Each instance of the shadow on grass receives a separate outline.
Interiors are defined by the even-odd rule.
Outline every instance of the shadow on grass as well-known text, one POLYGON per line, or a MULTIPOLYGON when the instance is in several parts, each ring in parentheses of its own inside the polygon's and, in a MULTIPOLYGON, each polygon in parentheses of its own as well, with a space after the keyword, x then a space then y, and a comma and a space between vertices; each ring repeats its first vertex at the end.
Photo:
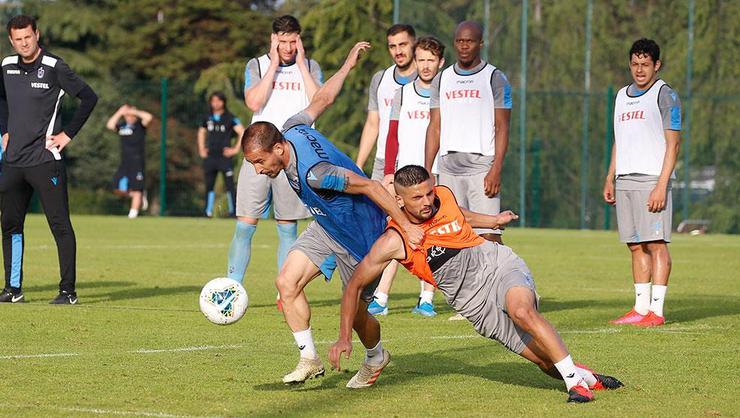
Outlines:
MULTIPOLYGON (((351 371, 335 372, 327 369, 327 376, 320 378, 320 384, 316 385, 310 381, 304 385, 288 386, 278 382, 254 385, 256 391, 284 392, 299 391, 318 391, 330 389, 347 391, 342 393, 342 402, 348 404, 366 397, 368 391, 389 387, 400 390, 404 387, 421 384, 420 379, 425 379, 424 384, 429 384, 429 378, 437 379, 443 376, 461 375, 471 377, 470 385, 480 384, 478 379, 531 388, 560 391, 565 395, 563 382, 552 378, 541 372, 535 365, 522 360, 516 361, 517 356, 511 353, 511 361, 497 362, 485 365, 476 365, 463 361, 466 357, 465 351, 488 349, 487 347, 471 347, 466 349, 443 350, 394 356, 390 365, 384 370, 375 387, 361 390, 349 390, 344 388, 345 384, 355 374, 357 365, 353 363, 351 371)), ((303 398, 295 399, 295 404, 285 403, 280 407, 284 411, 298 410, 320 413, 326 398, 317 398, 315 405, 303 398)), ((274 411, 266 413, 270 416, 274 411)))
POLYGON ((189 286, 163 287, 155 286, 153 287, 142 287, 128 288, 112 292, 94 293, 84 293, 85 303, 90 304, 128 300, 133 300, 176 295, 178 294, 189 293, 194 295, 194 300, 197 301, 197 296, 200 294, 201 286, 189 286))
MULTIPOLYGON (((106 288, 113 287, 129 287, 134 286, 138 283, 127 281, 86 281, 81 283, 77 283, 77 290, 84 291, 88 289, 106 288)), ((47 285, 24 286, 23 289, 26 292, 41 292, 45 291, 58 290, 58 284, 45 284, 47 285)))

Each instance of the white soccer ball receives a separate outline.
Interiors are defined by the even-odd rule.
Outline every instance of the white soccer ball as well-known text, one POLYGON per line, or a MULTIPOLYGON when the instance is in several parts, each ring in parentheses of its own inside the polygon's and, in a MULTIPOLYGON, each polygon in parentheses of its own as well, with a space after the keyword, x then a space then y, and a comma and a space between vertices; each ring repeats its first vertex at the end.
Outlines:
POLYGON ((219 325, 226 325, 231 324, 237 321, 243 316, 247 309, 248 305, 248 296, 244 287, 238 282, 229 278, 217 278, 208 282, 202 289, 199 302, 201 311, 209 321, 219 325))

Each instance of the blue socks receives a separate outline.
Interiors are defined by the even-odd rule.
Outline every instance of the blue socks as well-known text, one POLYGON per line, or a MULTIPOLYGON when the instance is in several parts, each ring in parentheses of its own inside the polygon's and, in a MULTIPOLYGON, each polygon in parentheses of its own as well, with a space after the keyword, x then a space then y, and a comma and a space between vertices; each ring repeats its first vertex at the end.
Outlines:
POLYGON ((279 240, 279 244, 277 256, 277 265, 279 272, 286 258, 291 247, 297 238, 297 222, 284 224, 278 223, 277 225, 277 229, 279 240))
POLYGON ((251 244, 252 238, 256 230, 257 226, 241 221, 237 221, 235 230, 228 255, 228 268, 227 272, 228 277, 242 283, 244 275, 250 260, 251 254, 251 244))
POLYGON ((206 216, 211 217, 213 214, 213 208, 215 200, 215 191, 211 191, 207 193, 206 205, 205 212, 206 216))

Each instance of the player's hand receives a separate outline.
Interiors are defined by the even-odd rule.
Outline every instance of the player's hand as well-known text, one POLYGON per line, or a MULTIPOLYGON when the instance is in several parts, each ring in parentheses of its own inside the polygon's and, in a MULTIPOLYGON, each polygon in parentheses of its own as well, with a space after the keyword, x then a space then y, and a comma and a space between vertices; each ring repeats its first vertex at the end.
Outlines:
POLYGON ((305 57, 305 50, 300 35, 298 35, 296 41, 296 62, 299 63, 304 63, 305 57))
POLYGON ((614 182, 610 179, 607 179, 604 185, 603 192, 603 197, 605 202, 611 205, 613 205, 616 203, 614 182))
POLYGON ((497 224, 499 227, 499 229, 503 229, 502 227, 507 224, 514 220, 516 220, 520 217, 512 211, 511 210, 508 210, 501 212, 497 215, 497 224))
POLYGON ((278 50, 279 43, 277 34, 271 34, 270 40, 271 40, 270 44, 269 57, 272 65, 279 65, 280 61, 278 50))
POLYGON ((361 42, 356 43, 350 51, 345 61, 344 66, 347 66, 349 70, 354 67, 357 63, 362 52, 372 47, 369 42, 363 41, 359 41, 361 42))
POLYGON ((651 192, 648 200, 647 205, 649 212, 656 213, 661 211, 665 208, 667 191, 665 186, 658 184, 651 192))
POLYGON ((342 369, 340 369, 340 364, 341 354, 345 352, 345 358, 349 360, 352 350, 352 345, 351 341, 345 340, 338 340, 330 347, 328 356, 333 369, 338 371, 342 369))
POLYGON ((46 148, 51 151, 55 150, 59 152, 64 149, 71 140, 66 133, 63 131, 57 134, 47 137, 46 144, 46 148))
POLYGON ((496 196, 499 193, 501 184, 501 171, 492 167, 487 174, 484 179, 484 192, 487 197, 492 198, 496 196))
POLYGON ((118 110, 118 113, 122 114, 126 114, 129 111, 130 107, 128 104, 124 104, 120 106, 118 110))
POLYGON ((237 148, 226 147, 223 151, 223 156, 226 157, 230 158, 238 154, 240 150, 237 148))
POLYGON ((422 228, 417 225, 413 224, 409 222, 409 223, 403 226, 404 232, 405 232, 409 242, 409 246, 410 246, 412 250, 416 250, 422 243, 424 239, 424 232, 422 228))
POLYGON ((208 157, 208 153, 206 149, 204 148, 199 148, 199 156, 203 159, 207 158, 208 157))
POLYGON ((9 139, 9 135, 7 132, 3 135, 2 136, 2 150, 4 153, 7 149, 9 139))

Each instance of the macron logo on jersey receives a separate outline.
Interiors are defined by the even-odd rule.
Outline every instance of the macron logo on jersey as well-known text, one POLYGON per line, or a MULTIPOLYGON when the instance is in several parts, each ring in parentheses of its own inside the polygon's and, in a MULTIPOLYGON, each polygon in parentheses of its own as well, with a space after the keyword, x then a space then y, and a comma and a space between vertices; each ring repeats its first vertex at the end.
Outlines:
POLYGON ((470 98, 480 99, 481 98, 479 89, 460 89, 458 90, 454 90, 446 92, 445 93, 446 98, 449 100, 459 99, 470 98))
POLYGON ((14 69, 10 69, 5 72, 8 74, 14 74, 19 75, 21 73, 20 70, 14 69))
POLYGON ((41 89, 48 89, 50 88, 48 83, 35 82, 31 82, 30 84, 32 88, 41 89))
POLYGON ((631 120, 645 120, 644 111, 629 111, 631 112, 626 112, 622 113, 617 117, 617 121, 622 122, 628 121, 631 120))

